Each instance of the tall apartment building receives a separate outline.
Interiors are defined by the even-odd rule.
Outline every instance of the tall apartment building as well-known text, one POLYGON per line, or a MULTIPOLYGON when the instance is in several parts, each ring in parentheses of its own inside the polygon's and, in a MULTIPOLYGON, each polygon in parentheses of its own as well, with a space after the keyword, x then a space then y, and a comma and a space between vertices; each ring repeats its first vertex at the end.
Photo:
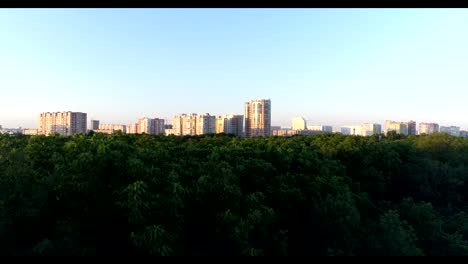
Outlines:
POLYGON ((142 133, 149 134, 157 134, 157 135, 165 133, 165 129, 164 124, 165 120, 164 119, 156 118, 151 118, 146 117, 138 119, 137 124, 138 130, 137 128, 137 133, 142 134, 142 133))
POLYGON ((380 124, 370 123, 366 123, 362 125, 362 134, 363 136, 367 136, 378 135, 382 133, 381 125, 380 124))
POLYGON ((135 124, 131 124, 127 126, 127 132, 125 133, 130 134, 137 134, 139 130, 138 124, 136 122, 135 124))
POLYGON ((216 118, 216 133, 221 133, 230 134, 238 136, 242 136, 243 134, 243 124, 244 122, 243 115, 238 115, 228 114, 230 115, 218 116, 216 118))
POLYGON ((449 134, 453 136, 460 136, 460 127, 454 126, 440 126, 440 132, 449 134))
POLYGON ((416 122, 412 120, 407 122, 406 123, 406 124, 408 128, 408 135, 416 135, 417 131, 416 126, 416 122))
POLYGON ((213 116, 208 113, 207 113, 203 115, 197 115, 196 118, 196 132, 195 130, 196 135, 211 134, 217 133, 216 132, 216 116, 213 116))
POLYGON ((386 120, 385 125, 385 134, 386 134, 390 131, 395 131, 397 134, 408 135, 408 127, 407 123, 403 122, 397 122, 389 120, 386 120))
POLYGON ((38 134, 51 135, 49 134, 57 133, 63 135, 72 135, 80 133, 86 133, 87 127, 87 114, 80 112, 73 112, 70 111, 66 112, 44 112, 39 115, 38 130, 38 134))
POLYGON ((306 121, 303 117, 297 116, 292 119, 292 127, 291 125, 292 130, 305 130, 307 129, 307 125, 306 121))
POLYGON ((431 134, 435 132, 439 132, 439 125, 436 123, 426 123, 424 122, 419 124, 419 133, 420 135, 425 134, 431 134))
POLYGON ((90 130, 96 130, 100 129, 99 127, 100 123, 99 120, 93 120, 93 118, 90 122, 90 130))
POLYGON ((261 99, 257 100, 253 100, 245 103, 245 133, 246 137, 265 136, 270 136, 271 130, 271 100, 267 99, 261 99))
POLYGON ((182 114, 174 116, 172 121, 173 123, 173 131, 174 135, 178 135, 182 136, 187 135, 196 135, 196 120, 197 114, 193 113, 189 115, 185 114, 182 114))

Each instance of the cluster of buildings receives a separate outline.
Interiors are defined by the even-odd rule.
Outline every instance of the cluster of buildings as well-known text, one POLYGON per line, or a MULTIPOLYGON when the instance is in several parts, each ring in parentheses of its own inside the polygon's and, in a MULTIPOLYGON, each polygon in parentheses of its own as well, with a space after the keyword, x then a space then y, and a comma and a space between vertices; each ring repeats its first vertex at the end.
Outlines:
MULTIPOLYGON (((47 112, 39 114, 38 129, 20 129, 15 132, 21 132, 27 135, 48 135, 54 133, 65 135, 71 135, 93 131, 99 133, 113 134, 118 132, 132 134, 174 135, 178 136, 193 135, 216 134, 223 133, 238 136, 253 137, 306 135, 326 133, 333 133, 333 127, 329 125, 311 125, 302 117, 293 117, 291 128, 283 128, 271 125, 271 99, 255 99, 244 103, 244 115, 238 114, 215 115, 194 113, 190 114, 181 114, 173 116, 172 124, 167 124, 166 120, 159 118, 144 117, 129 125, 117 124, 101 124, 99 120, 91 119, 89 129, 87 125, 87 114, 80 112, 47 112)), ((468 137, 468 131, 462 131, 458 126, 440 126, 436 123, 420 123, 417 130, 416 121, 400 122, 385 120, 385 131, 380 124, 372 123, 367 123, 356 125, 350 125, 341 127, 339 132, 346 135, 354 135, 367 136, 385 134, 391 131, 404 135, 430 134, 436 132, 443 132, 455 136, 468 137)), ((5 129, 0 126, 0 133, 6 133, 5 129)), ((7 133, 16 133, 8 129, 7 133)))
POLYGON ((27 135, 49 135, 55 133, 63 135, 72 135, 91 131, 110 134, 119 132, 130 134, 179 135, 177 136, 211 134, 222 133, 248 137, 263 136, 271 136, 271 100, 268 99, 250 100, 250 102, 245 102, 245 115, 235 114, 230 114, 215 116, 208 113, 204 114, 195 114, 197 113, 175 115, 172 120, 172 124, 166 124, 165 120, 161 118, 153 118, 145 117, 138 119, 136 123, 128 125, 118 124, 101 124, 99 120, 90 119, 90 128, 87 127, 87 114, 79 112, 49 112, 41 113, 39 116, 37 129, 25 129, 21 131, 27 135))

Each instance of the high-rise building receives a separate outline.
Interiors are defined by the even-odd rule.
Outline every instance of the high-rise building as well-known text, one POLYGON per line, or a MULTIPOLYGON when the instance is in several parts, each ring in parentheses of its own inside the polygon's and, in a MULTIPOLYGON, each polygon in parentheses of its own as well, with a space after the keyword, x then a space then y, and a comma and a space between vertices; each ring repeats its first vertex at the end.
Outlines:
POLYGON ((196 135, 211 134, 217 133, 216 132, 216 116, 213 116, 208 113, 207 113, 203 115, 197 115, 196 118, 196 135))
POLYGON ((136 122, 135 124, 131 124, 127 126, 127 133, 130 134, 137 134, 139 130, 138 124, 136 122))
POLYGON ((216 134, 225 133, 224 125, 225 117, 223 116, 217 116, 216 119, 215 132, 216 134))
POLYGON ((224 126, 224 130, 226 134, 230 134, 238 136, 243 136, 244 125, 244 116, 242 115, 235 115, 231 114, 225 116, 224 126))
POLYGON ((408 130, 408 135, 416 135, 417 131, 416 126, 416 122, 412 120, 407 122, 406 123, 408 130))
POLYGON ((381 126, 380 124, 370 123, 366 123, 362 125, 362 130, 361 132, 363 136, 368 136, 377 135, 381 134, 381 126))
POLYGON ((56 133, 63 135, 72 135, 80 133, 86 133, 87 127, 87 114, 80 112, 73 112, 69 111, 67 112, 45 112, 40 114, 39 117, 38 134, 42 134, 47 135, 51 134, 56 133))
POLYGON ((99 128, 99 124, 100 124, 99 120, 93 120, 93 118, 90 122, 90 130, 98 130, 99 128))
POLYGON ((460 136, 460 127, 454 126, 440 126, 440 132, 449 134, 453 136, 460 136))
POLYGON ((137 120, 138 127, 137 132, 139 134, 144 134, 142 133, 149 134, 157 134, 157 135, 166 133, 165 132, 164 123, 164 119, 156 118, 152 118, 144 117, 137 120))
POLYGON ((386 134, 390 131, 395 131, 397 134, 408 135, 408 126, 406 123, 402 122, 397 122, 389 120, 386 120, 385 125, 385 134, 386 134))
POLYGON ((193 113, 189 115, 185 114, 183 114, 174 116, 172 121, 173 123, 173 131, 174 135, 182 135, 180 136, 189 135, 196 135, 196 120, 197 114, 193 113))
POLYGON ((431 134, 435 132, 439 132, 439 125, 436 123, 426 123, 424 122, 419 124, 419 133, 420 135, 425 134, 431 134))
POLYGON ((216 133, 221 133, 230 134, 238 136, 242 136, 243 134, 243 125, 244 121, 243 119, 243 115, 238 115, 228 114, 230 115, 218 116, 216 118, 216 133))
POLYGON ((248 137, 263 136, 269 136, 271 132, 271 100, 267 99, 262 99, 258 100, 253 100, 245 103, 245 135, 248 137))
POLYGON ((306 130, 307 128, 306 120, 302 117, 298 116, 292 119, 292 127, 291 125, 292 130, 306 130))

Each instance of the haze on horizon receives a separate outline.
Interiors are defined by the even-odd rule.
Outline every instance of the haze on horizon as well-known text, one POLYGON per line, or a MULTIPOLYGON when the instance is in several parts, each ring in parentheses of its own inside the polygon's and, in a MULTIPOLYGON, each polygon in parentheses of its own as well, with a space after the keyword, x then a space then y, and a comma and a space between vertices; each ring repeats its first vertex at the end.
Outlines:
POLYGON ((105 123, 129 124, 144 116, 171 119, 173 115, 181 113, 243 114, 245 101, 263 98, 272 100, 272 125, 290 126, 293 116, 303 116, 309 123, 338 126, 368 122, 382 123, 387 119, 399 121, 436 122, 442 125, 456 125, 468 130, 464 105, 468 92, 468 48, 468 10, 464 9, 0 9, 0 124, 4 127, 36 127, 39 113, 49 111, 73 111, 86 112, 89 119, 93 118, 105 123))

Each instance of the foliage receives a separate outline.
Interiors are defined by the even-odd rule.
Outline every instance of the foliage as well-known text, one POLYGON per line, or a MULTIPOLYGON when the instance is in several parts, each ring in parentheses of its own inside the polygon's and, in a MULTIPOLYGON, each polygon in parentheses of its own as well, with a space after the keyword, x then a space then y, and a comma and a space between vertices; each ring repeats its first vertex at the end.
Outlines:
POLYGON ((227 135, 212 135, 187 137, 90 133, 68 137, 58 135, 46 136, 0 135, 0 255, 7 255, 237 255, 251 256, 322 255, 468 255, 468 165, 468 139, 452 137, 446 134, 438 134, 406 137, 393 133, 383 137, 366 137, 329 134, 290 137, 240 138, 227 135))

